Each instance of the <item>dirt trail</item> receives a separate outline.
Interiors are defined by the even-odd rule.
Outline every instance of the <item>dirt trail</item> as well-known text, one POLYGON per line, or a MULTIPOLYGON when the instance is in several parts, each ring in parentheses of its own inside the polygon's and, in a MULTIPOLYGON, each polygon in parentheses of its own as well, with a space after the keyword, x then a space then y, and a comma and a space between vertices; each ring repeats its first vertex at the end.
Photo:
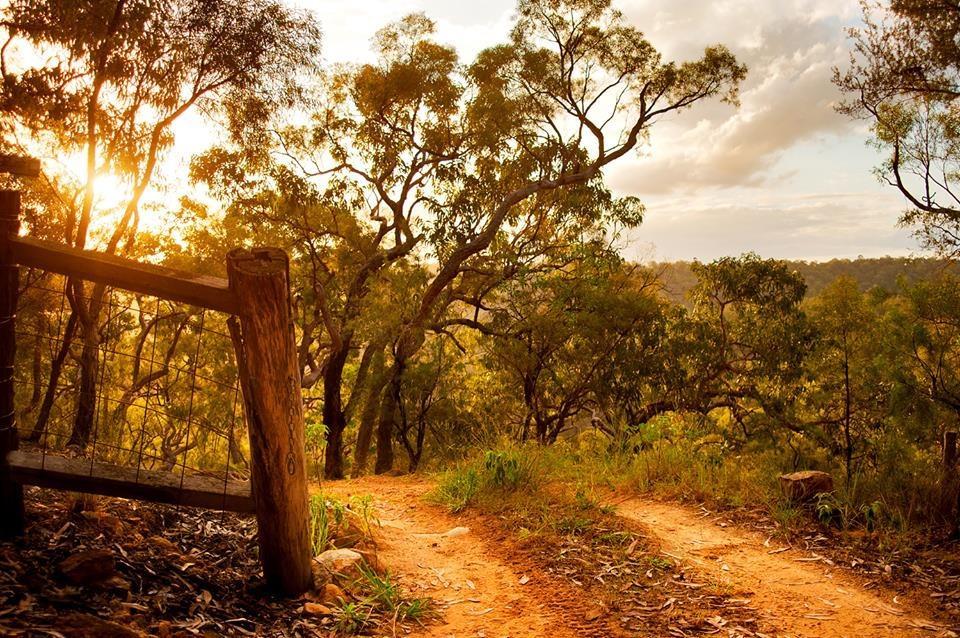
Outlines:
POLYGON ((554 638, 571 638, 580 635, 545 602, 550 598, 534 588, 534 575, 522 572, 501 559, 502 549, 480 537, 476 530, 465 531, 462 521, 423 501, 422 497, 432 487, 429 482, 408 478, 365 477, 361 479, 325 484, 323 490, 331 495, 340 496, 372 494, 382 526, 381 558, 397 576, 409 593, 430 596, 444 608, 443 620, 411 635, 441 638, 493 637, 528 638, 547 636, 554 638))
POLYGON ((849 638, 874 638, 932 636, 939 634, 937 627, 889 596, 866 590, 849 575, 808 553, 792 550, 772 540, 765 546, 765 540, 752 532, 722 526, 683 506, 630 498, 617 504, 619 516, 643 524, 653 536, 659 537, 664 553, 687 562, 705 575, 719 582, 752 592, 754 605, 771 625, 781 628, 784 637, 849 638))

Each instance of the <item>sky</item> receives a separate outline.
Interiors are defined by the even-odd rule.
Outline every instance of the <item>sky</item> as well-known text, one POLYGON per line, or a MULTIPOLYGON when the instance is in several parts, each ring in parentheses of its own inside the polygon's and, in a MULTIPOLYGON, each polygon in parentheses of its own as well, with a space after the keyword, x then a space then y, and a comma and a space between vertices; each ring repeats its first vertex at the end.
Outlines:
MULTIPOLYGON (((846 28, 859 24, 858 0, 617 0, 613 4, 670 60, 696 59, 706 45, 725 43, 750 70, 737 108, 714 101, 656 123, 648 146, 607 168, 606 181, 617 195, 637 195, 648 208, 644 223, 624 238, 623 255, 643 261, 704 260, 751 251, 765 257, 812 260, 916 254, 919 249, 909 230, 896 227, 905 203, 894 189, 878 182, 872 171, 882 158, 869 143, 867 125, 834 112, 840 96, 830 80, 834 66, 843 66, 849 56, 846 28)), ((289 0, 316 13, 324 33, 324 59, 328 63, 373 61, 370 40, 378 28, 411 12, 422 11, 437 22, 437 40, 455 46, 462 61, 469 61, 482 49, 507 38, 516 0, 455 1, 445 0, 289 0)))
MULTIPOLYGON (((820 260, 836 257, 907 255, 919 250, 909 231, 895 225, 905 203, 893 188, 879 183, 872 171, 882 158, 870 144, 866 125, 834 112, 840 96, 830 81, 833 67, 846 63, 848 46, 845 28, 858 24, 860 12, 858 0, 624 0, 613 3, 631 24, 641 29, 667 59, 692 59, 709 44, 724 43, 750 68, 738 108, 711 103, 660 122, 652 129, 651 143, 638 154, 615 164, 607 174, 608 185, 619 195, 637 195, 647 206, 646 221, 626 238, 625 256, 646 260, 709 259, 751 250, 765 257, 820 260)), ((315 11, 325 31, 325 57, 329 62, 370 60, 369 39, 379 27, 412 11, 423 11, 437 22, 439 41, 454 45, 465 61, 482 49, 507 37, 515 1, 453 2, 449 0, 299 0, 297 4, 315 11)))

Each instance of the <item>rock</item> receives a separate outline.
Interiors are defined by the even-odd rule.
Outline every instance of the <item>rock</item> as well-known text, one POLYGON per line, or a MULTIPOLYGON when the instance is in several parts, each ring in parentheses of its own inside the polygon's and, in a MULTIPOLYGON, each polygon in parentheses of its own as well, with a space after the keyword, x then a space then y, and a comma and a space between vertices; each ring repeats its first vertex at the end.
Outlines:
POLYGON ((820 471, 802 471, 779 476, 781 489, 786 497, 792 502, 806 502, 812 500, 816 494, 833 491, 833 480, 830 474, 820 471))
POLYGON ((326 583, 320 591, 320 602, 328 604, 338 604, 347 600, 347 596, 343 589, 333 583, 326 583))
POLYGON ((58 633, 69 638, 142 638, 143 634, 117 623, 106 621, 91 615, 78 613, 73 613, 65 616, 58 622, 56 628, 58 633))
POLYGON ((464 527, 455 527, 444 533, 440 536, 451 538, 462 536, 467 534, 471 531, 468 527, 464 527))
POLYGON ((98 511, 83 511, 79 513, 87 520, 97 524, 100 528, 108 531, 115 535, 121 534, 123 530, 123 525, 119 518, 113 515, 98 511))
POLYGON ((311 565, 313 577, 313 589, 316 591, 322 591, 324 585, 331 581, 332 575, 328 569, 323 565, 314 560, 311 565))
POLYGON ((311 602, 306 602, 303 607, 302 610, 305 615, 314 616, 323 616, 332 615, 333 613, 332 609, 322 604, 311 602))
POLYGON ((78 585, 85 585, 104 582, 116 577, 114 556, 110 551, 99 549, 81 551, 72 555, 61 562, 59 566, 60 572, 71 582, 78 585))
POLYGON ((75 514, 79 514, 83 512, 95 512, 99 505, 99 497, 95 495, 82 493, 69 493, 65 501, 68 511, 75 514))
POLYGON ((356 548, 353 550, 361 555, 369 568, 374 572, 381 575, 385 573, 385 568, 379 559, 376 551, 372 549, 362 549, 356 548))
POLYGON ((361 575, 360 568, 364 561, 363 557, 359 552, 349 549, 332 549, 324 552, 313 559, 323 568, 331 574, 352 578, 357 577, 361 575))

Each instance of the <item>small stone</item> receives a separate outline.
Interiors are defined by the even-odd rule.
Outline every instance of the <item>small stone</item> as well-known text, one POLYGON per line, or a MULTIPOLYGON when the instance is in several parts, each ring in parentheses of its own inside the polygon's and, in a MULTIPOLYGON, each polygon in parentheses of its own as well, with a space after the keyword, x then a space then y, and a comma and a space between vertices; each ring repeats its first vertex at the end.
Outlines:
POLYGON ((333 583, 326 583, 320 591, 320 602, 328 604, 334 604, 341 603, 347 600, 346 594, 343 589, 333 583))
POLYGON ((110 551, 99 549, 81 551, 72 555, 61 562, 59 566, 60 572, 71 582, 78 585, 86 585, 107 581, 116 576, 114 556, 110 551))
POLYGON ((363 563, 363 557, 359 552, 349 549, 332 549, 324 552, 317 556, 314 560, 330 573, 347 577, 357 577, 361 575, 360 568, 363 563))
POLYGON ((89 521, 98 525, 101 529, 105 529, 115 535, 119 535, 123 530, 123 526, 121 521, 117 516, 98 511, 83 511, 79 514, 89 521))
POLYGON ((326 583, 330 582, 332 575, 326 567, 315 561, 313 561, 311 565, 313 578, 313 589, 316 591, 321 591, 326 583))
POLYGON ((306 602, 303 607, 303 614, 311 616, 323 616, 332 615, 333 611, 328 607, 322 604, 311 602, 306 602))

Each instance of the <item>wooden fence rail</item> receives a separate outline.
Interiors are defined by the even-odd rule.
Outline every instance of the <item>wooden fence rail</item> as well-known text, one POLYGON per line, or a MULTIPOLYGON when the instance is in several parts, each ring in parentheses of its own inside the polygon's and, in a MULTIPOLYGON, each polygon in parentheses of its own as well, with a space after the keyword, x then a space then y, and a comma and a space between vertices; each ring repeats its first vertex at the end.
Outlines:
POLYGON ((229 280, 184 272, 93 251, 76 249, 19 235, 20 197, 16 191, 0 191, 0 535, 7 537, 21 534, 24 526, 22 484, 239 511, 255 511, 257 518, 261 560, 268 585, 292 596, 307 590, 312 579, 302 401, 289 303, 287 255, 279 248, 232 252, 228 259, 229 280), (176 483, 140 470, 134 475, 114 466, 96 466, 88 472, 72 466, 67 458, 46 464, 18 447, 14 399, 15 323, 20 266, 45 270, 73 278, 235 315, 240 321, 230 320, 247 422, 252 464, 251 484, 216 485, 199 479, 176 483))

